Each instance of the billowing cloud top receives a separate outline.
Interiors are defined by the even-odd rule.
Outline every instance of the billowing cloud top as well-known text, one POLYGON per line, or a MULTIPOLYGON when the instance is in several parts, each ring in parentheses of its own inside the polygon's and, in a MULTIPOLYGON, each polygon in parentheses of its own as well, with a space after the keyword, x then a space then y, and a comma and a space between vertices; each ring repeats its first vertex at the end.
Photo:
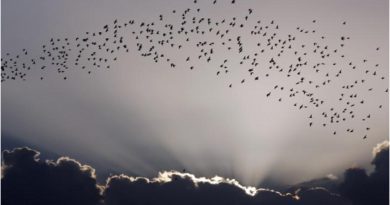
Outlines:
POLYGON ((285 205, 295 204, 299 205, 310 204, 350 204, 347 200, 337 194, 333 194, 322 188, 312 188, 298 191, 296 194, 284 194, 268 189, 257 189, 253 187, 247 187, 243 186, 234 179, 227 179, 217 176, 213 178, 200 178, 188 173, 182 173, 174 171, 160 173, 158 177, 152 179, 142 178, 135 178, 122 175, 110 177, 107 182, 106 188, 104 194, 105 202, 110 205, 123 204, 223 204, 227 205, 234 204, 274 204, 285 205))
POLYGON ((373 150, 374 158, 373 156, 372 164, 376 166, 374 170, 369 176, 364 169, 360 168, 351 168, 346 170, 344 175, 345 179, 340 186, 340 192, 345 196, 351 199, 354 204, 363 205, 368 204, 385 205, 389 205, 389 141, 384 141, 376 146, 373 150))
POLYGON ((60 205, 77 204, 92 205, 97 203, 101 198, 101 188, 96 184, 95 172, 93 168, 86 165, 82 165, 75 160, 64 157, 59 158, 56 162, 52 161, 40 161, 38 157, 40 152, 26 148, 18 148, 11 151, 3 151, 2 174, 3 174, 1 182, 2 186, 2 204, 12 204, 16 205, 29 204, 53 204, 60 205))
POLYGON ((364 204, 388 204, 388 166, 389 142, 384 142, 374 149, 373 165, 375 165, 375 171, 368 176, 364 169, 354 168, 348 169, 345 173, 345 178, 340 187, 340 193, 333 193, 322 187, 301 188, 292 193, 284 194, 276 191, 243 186, 236 180, 216 176, 212 178, 198 177, 192 174, 173 171, 160 172, 156 178, 133 177, 125 175, 116 175, 108 178, 105 185, 98 185, 94 169, 87 165, 83 165, 77 161, 63 156, 56 161, 41 161, 38 157, 40 152, 27 148, 18 148, 11 151, 4 151, 2 165, 3 172, 2 181, 2 204, 9 204, 81 204, 100 204, 113 205, 136 204, 219 204, 228 205, 232 204, 291 205, 327 204, 331 205, 364 204))

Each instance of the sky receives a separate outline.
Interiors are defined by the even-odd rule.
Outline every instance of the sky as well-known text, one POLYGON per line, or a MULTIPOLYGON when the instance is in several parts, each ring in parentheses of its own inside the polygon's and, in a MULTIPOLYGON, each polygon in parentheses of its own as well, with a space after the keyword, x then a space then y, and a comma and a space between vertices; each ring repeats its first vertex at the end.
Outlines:
MULTIPOLYGON (((363 123, 358 120, 348 122, 336 127, 308 126, 308 115, 320 116, 322 110, 311 109, 299 110, 292 106, 293 102, 285 98, 279 103, 275 98, 267 98, 266 94, 277 84, 293 85, 295 81, 274 75, 257 81, 248 81, 244 84, 239 83, 250 67, 232 69, 231 75, 217 76, 215 72, 221 61, 228 58, 235 66, 241 56, 230 52, 216 54, 217 63, 194 62, 196 69, 192 70, 181 60, 173 70, 167 63, 156 63, 151 59, 140 56, 133 35, 124 32, 125 40, 130 45, 130 52, 118 54, 118 60, 112 63, 110 70, 98 70, 90 75, 77 69, 70 70, 66 81, 52 69, 46 72, 44 81, 38 80, 42 73, 39 69, 31 71, 26 81, 7 81, 1 84, 1 111, 2 147, 9 147, 16 141, 50 153, 77 158, 84 163, 93 165, 99 173, 124 173, 150 177, 162 170, 185 170, 204 177, 217 175, 234 178, 246 185, 254 186, 267 179, 289 184, 332 174, 338 175, 347 167, 357 165, 369 168, 372 147, 389 137, 388 94, 383 92, 388 86, 388 79, 381 80, 347 69, 341 79, 336 80, 330 87, 316 90, 316 96, 327 99, 326 106, 342 110, 343 106, 337 100, 341 85, 365 78, 368 85, 378 92, 359 91, 367 103, 355 109, 358 117, 371 113, 371 119, 363 123), (354 133, 344 132, 351 127, 356 128, 354 133), (370 127, 369 134, 365 130, 366 125, 370 127), (229 82, 233 82, 233 87, 228 89, 229 82), (376 109, 382 103, 384 108, 376 109), (367 133, 368 139, 361 139, 367 133), (337 129, 337 135, 331 134, 337 129)), ((39 57, 42 44, 47 44, 51 38, 74 38, 98 30, 117 19, 120 23, 133 19, 137 22, 158 22, 159 14, 163 14, 167 21, 175 23, 181 22, 179 14, 188 8, 200 8, 200 14, 217 19, 231 18, 235 16, 242 18, 252 8, 251 23, 259 19, 263 22, 276 21, 280 28, 278 35, 285 36, 296 31, 297 26, 309 29, 315 29, 317 33, 308 37, 298 33, 296 39, 308 45, 321 35, 327 36, 323 43, 330 46, 337 46, 342 35, 350 37, 344 49, 347 60, 340 59, 334 60, 343 68, 348 66, 342 63, 351 61, 362 69, 371 68, 378 63, 378 75, 388 77, 388 1, 335 0, 327 1, 312 0, 286 1, 237 1, 233 7, 228 1, 219 1, 215 7, 209 1, 201 0, 195 7, 192 1, 169 0, 97 1, 3 0, 1 10, 2 37, 1 42, 2 58, 7 51, 12 54, 19 53, 26 47, 29 51, 29 56, 39 57), (363 59, 368 59, 369 66, 361 64, 363 59), (172 10, 176 10, 178 14, 172 14, 172 10)), ((195 52, 193 46, 182 50, 164 49, 165 53, 174 59, 184 59, 195 52)), ((241 35, 246 49, 255 51, 256 38, 248 34, 248 29, 241 33, 232 29, 232 35, 241 35)), ((218 40, 215 36, 206 36, 207 41, 218 40)), ((283 62, 290 62, 293 57, 287 55, 283 62)), ((311 74, 307 75, 316 80, 323 79, 311 74)), ((264 59, 272 57, 266 53, 264 59)), ((308 58, 309 62, 318 60, 308 58)))

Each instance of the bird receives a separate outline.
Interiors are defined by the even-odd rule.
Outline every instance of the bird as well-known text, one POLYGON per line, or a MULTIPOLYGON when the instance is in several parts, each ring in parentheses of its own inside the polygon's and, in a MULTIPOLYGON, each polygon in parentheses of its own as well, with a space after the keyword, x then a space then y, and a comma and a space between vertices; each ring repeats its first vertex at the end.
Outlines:
MULTIPOLYGON (((26 79, 26 75, 32 72, 41 72, 38 78, 44 81, 44 74, 53 68, 65 80, 69 79, 70 69, 79 69, 89 74, 102 68, 112 68, 122 55, 138 54, 142 57, 164 67, 179 68, 188 63, 190 70, 194 70, 196 63, 207 62, 207 67, 214 68, 219 80, 224 82, 229 81, 231 75, 235 75, 241 79, 241 85, 250 79, 262 84, 262 80, 277 80, 274 90, 282 95, 271 96, 271 92, 266 93, 267 100, 276 99, 281 102, 283 97, 288 96, 292 99, 301 97, 309 103, 296 103, 292 105, 300 110, 310 109, 309 124, 310 128, 316 122, 331 129, 331 123, 343 122, 355 117, 362 106, 372 106, 372 97, 368 98, 365 92, 369 91, 370 96, 379 93, 388 92, 388 88, 373 89, 371 82, 377 79, 385 79, 380 70, 374 70, 380 67, 378 63, 369 64, 373 61, 365 56, 356 61, 349 57, 344 48, 348 46, 350 36, 338 35, 339 42, 335 45, 330 44, 327 35, 321 35, 320 30, 306 29, 302 25, 290 31, 288 35, 282 35, 284 28, 273 19, 265 25, 261 20, 249 21, 255 12, 253 8, 245 10, 246 14, 239 18, 234 16, 230 18, 215 19, 204 14, 200 7, 191 7, 181 10, 177 9, 156 15, 156 20, 148 22, 137 22, 132 19, 123 21, 116 19, 111 23, 102 25, 99 30, 92 32, 88 31, 75 36, 62 38, 48 38, 40 47, 42 54, 35 57, 25 48, 14 55, 7 53, 2 57, 1 68, 2 83, 9 80, 26 79), (345 90, 352 93, 351 100, 347 102, 343 96, 337 96, 336 101, 341 107, 344 102, 349 110, 337 112, 336 106, 330 105, 332 101, 329 96, 319 99, 322 94, 322 89, 332 89, 331 92, 338 92, 334 78, 347 82, 339 90, 345 90), (350 84, 347 78, 343 79, 346 68, 356 76, 350 84), (237 55, 240 59, 237 63, 230 61, 224 56, 237 55), (297 82, 291 83, 291 89, 278 83, 287 83, 296 78, 297 82), (319 117, 312 111, 326 110, 327 113, 319 117), (242 75, 232 70, 236 67, 248 72, 242 75), (281 59, 285 56, 295 56, 291 61, 285 62, 281 59), (133 37, 134 45, 128 44, 126 36, 133 37), (219 67, 218 62, 222 55, 223 62, 219 67), (325 110, 328 105, 335 114, 329 113, 329 109, 325 110), (253 45, 247 44, 247 40, 254 42, 253 45), (364 66, 364 70, 358 70, 360 66, 364 66), (339 71, 331 69, 341 67, 339 71), (300 90, 302 85, 306 90, 300 90), (356 92, 360 94, 357 100, 356 92), (247 78, 247 74, 254 77, 247 78), (156 28, 157 22, 161 25, 156 28), (251 33, 246 35, 248 29, 251 33)), ((367 124, 371 116, 369 114, 363 121, 367 124)), ((381 51, 380 47, 376 46, 372 52, 381 51)), ((236 0, 231 0, 231 6, 236 6, 236 0)), ((316 18, 310 21, 319 25, 316 18)), ((227 82, 228 87, 232 89, 232 83, 227 82)), ((213 0, 211 4, 216 4, 218 0, 213 0)), ((273 90, 271 86, 263 89, 273 90)), ((342 21, 342 25, 346 25, 346 21, 342 21)), ((384 107, 380 103, 379 110, 384 107)), ((247 82, 246 86, 253 86, 247 82)), ((194 0, 194 5, 199 2, 194 0)), ((353 132, 352 127, 348 132, 353 132)))

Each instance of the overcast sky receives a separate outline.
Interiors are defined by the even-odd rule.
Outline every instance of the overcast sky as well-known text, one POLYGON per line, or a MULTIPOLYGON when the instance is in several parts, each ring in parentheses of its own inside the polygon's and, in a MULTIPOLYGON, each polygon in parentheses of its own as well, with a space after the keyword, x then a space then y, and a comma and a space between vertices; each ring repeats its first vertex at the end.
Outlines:
MULTIPOLYGON (((327 106, 341 108, 337 101, 338 89, 347 82, 365 78, 368 85, 379 91, 372 94, 364 91, 366 104, 356 109, 358 117, 371 113, 372 117, 369 122, 351 121, 334 128, 339 134, 333 135, 333 129, 318 126, 309 127, 307 117, 318 110, 297 110, 289 100, 278 103, 276 99, 267 99, 265 95, 275 84, 292 84, 275 76, 259 81, 252 81, 243 85, 235 84, 230 90, 227 86, 230 81, 239 82, 247 69, 232 72, 229 78, 217 77, 214 68, 220 64, 194 63, 198 69, 191 71, 183 62, 173 69, 167 64, 157 63, 138 55, 134 39, 127 35, 131 53, 120 54, 110 70, 101 70, 90 75, 75 69, 69 72, 69 79, 65 81, 53 71, 48 73, 43 81, 39 80, 40 73, 31 71, 26 81, 8 81, 1 84, 1 122, 3 143, 17 140, 49 152, 74 157, 97 168, 97 172, 122 172, 145 176, 153 176, 160 170, 185 169, 198 175, 218 175, 237 178, 244 184, 255 185, 268 178, 277 179, 284 183, 293 183, 330 174, 339 174, 346 167, 356 165, 369 166, 372 147, 389 137, 388 118, 388 95, 383 92, 388 86, 388 80, 381 81, 354 71, 348 72, 331 87, 316 91, 316 95, 329 100, 327 106), (367 139, 363 140, 366 125, 371 128, 367 139), (357 128, 353 134, 348 134, 344 130, 351 127, 357 128), (376 108, 381 104, 385 106, 380 110, 376 108)), ((87 31, 96 31, 117 19, 124 22, 133 19, 138 22, 147 21, 157 21, 159 14, 163 14, 174 23, 180 21, 179 15, 173 16, 172 9, 182 13, 186 8, 201 8, 200 15, 219 19, 245 16, 249 7, 255 10, 252 18, 268 22, 275 19, 280 28, 280 36, 294 33, 297 26, 313 29, 320 35, 326 36, 325 45, 338 45, 341 36, 350 36, 344 52, 349 60, 361 68, 363 58, 368 60, 370 68, 379 63, 378 75, 388 76, 388 0, 367 1, 359 0, 306 0, 292 1, 270 0, 266 1, 240 0, 232 7, 228 1, 219 0, 217 6, 211 6, 210 1, 200 0, 196 7, 191 0, 133 0, 129 1, 79 0, 3 0, 1 8, 2 37, 1 42, 2 57, 5 52, 20 53, 23 48, 27 48, 33 58, 39 56, 42 46, 52 38, 72 38, 83 35, 87 31), (313 19, 317 20, 316 25, 311 24, 313 19)), ((165 51, 176 59, 184 58, 194 52, 190 47, 178 52, 165 51)), ((249 34, 241 33, 244 43, 248 47, 255 43, 249 34)), ((222 59, 237 61, 237 56, 227 53, 220 53, 222 59)), ((315 38, 299 36, 300 42, 311 44, 315 38)))

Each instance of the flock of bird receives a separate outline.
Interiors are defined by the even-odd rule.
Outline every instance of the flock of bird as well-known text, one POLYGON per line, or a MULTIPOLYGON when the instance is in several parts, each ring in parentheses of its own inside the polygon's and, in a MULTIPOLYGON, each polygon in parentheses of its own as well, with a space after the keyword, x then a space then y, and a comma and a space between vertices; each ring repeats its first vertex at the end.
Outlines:
MULTIPOLYGON (((86 32, 81 36, 70 38, 52 38, 41 47, 41 54, 33 59, 27 49, 23 49, 21 53, 14 55, 7 53, 1 58, 1 81, 5 82, 9 80, 26 80, 30 71, 40 71, 40 80, 45 80, 47 71, 55 69, 64 81, 69 78, 68 70, 80 69, 89 74, 100 69, 110 69, 114 61, 118 61, 118 56, 128 53, 137 52, 143 57, 150 59, 156 63, 166 63, 168 67, 194 70, 198 67, 215 68, 215 73, 218 78, 227 79, 223 77, 244 69, 247 74, 236 82, 227 82, 227 87, 232 88, 239 85, 243 85, 249 81, 259 81, 272 78, 277 80, 276 84, 263 93, 267 99, 274 99, 278 102, 287 101, 298 110, 309 110, 310 114, 307 118, 309 127, 316 126, 329 127, 333 136, 340 132, 333 127, 351 120, 360 120, 367 123, 373 117, 371 113, 357 113, 358 107, 366 103, 361 91, 368 92, 379 92, 388 93, 388 87, 381 90, 371 88, 367 81, 387 80, 379 68, 379 64, 373 64, 366 59, 356 62, 349 61, 344 49, 351 37, 345 36, 339 36, 338 45, 331 45, 327 43, 327 37, 318 33, 316 29, 309 29, 318 24, 317 20, 312 20, 307 28, 299 26, 284 36, 280 27, 275 20, 265 21, 254 19, 254 9, 249 9, 241 16, 218 19, 212 18, 202 14, 201 8, 197 8, 198 0, 194 0, 194 8, 188 8, 181 12, 173 10, 168 14, 156 16, 156 20, 151 22, 138 22, 134 20, 122 21, 114 20, 112 24, 105 25, 99 30, 95 32, 86 32), (341 86, 334 106, 320 95, 315 92, 330 85, 335 81, 342 80, 345 74, 351 72, 359 73, 359 78, 341 86), (135 46, 128 43, 129 39, 135 40, 135 46), (176 57, 182 55, 187 55, 182 60, 176 57), (196 66, 203 63, 209 66, 196 66)), ((350 127, 343 131, 352 134, 357 128, 350 127)), ((370 126, 363 127, 365 133, 369 132, 370 126)), ((340 22, 340 26, 347 26, 347 22, 340 22)), ((373 52, 380 52, 381 48, 377 47, 373 52)), ((216 5, 218 0, 212 0, 211 4, 216 5)), ((381 109, 385 105, 379 104, 377 109, 381 109)), ((364 134, 361 138, 366 139, 368 134, 364 134)), ((234 6, 236 2, 232 0, 230 4, 234 6)))

